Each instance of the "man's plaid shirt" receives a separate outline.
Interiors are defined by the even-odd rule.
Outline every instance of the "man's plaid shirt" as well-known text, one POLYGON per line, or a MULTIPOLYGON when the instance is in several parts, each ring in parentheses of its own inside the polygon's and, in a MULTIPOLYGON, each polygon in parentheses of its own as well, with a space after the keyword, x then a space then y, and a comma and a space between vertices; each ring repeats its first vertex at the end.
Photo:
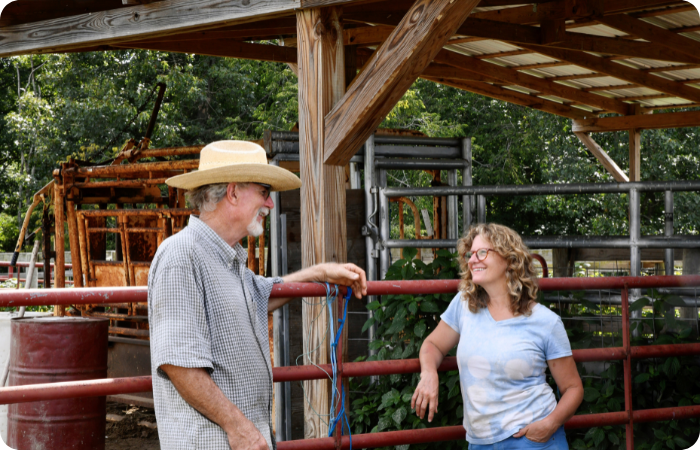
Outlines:
POLYGON ((256 276, 246 266, 247 253, 238 243, 232 248, 207 225, 196 217, 191 216, 187 227, 161 244, 151 265, 148 281, 148 300, 153 390, 160 442, 163 450, 229 450, 227 435, 221 428, 194 409, 181 397, 160 366, 166 364, 189 368, 205 368, 222 391, 260 431, 270 447, 274 448, 271 421, 272 391, 272 371, 270 361, 267 315, 269 297, 273 284, 282 280, 256 276))

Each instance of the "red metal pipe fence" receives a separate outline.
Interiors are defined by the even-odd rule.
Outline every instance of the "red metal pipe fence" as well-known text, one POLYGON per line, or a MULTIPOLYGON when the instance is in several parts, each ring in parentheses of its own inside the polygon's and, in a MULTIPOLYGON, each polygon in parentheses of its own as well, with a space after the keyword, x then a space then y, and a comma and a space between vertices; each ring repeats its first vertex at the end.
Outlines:
MULTIPOLYGON (((634 411, 632 407, 631 359, 676 356, 700 355, 700 344, 661 345, 638 347, 630 347, 628 290, 634 288, 680 287, 700 287, 700 276, 655 276, 647 277, 569 278, 540 279, 540 289, 544 291, 622 289, 623 347, 576 350, 572 351, 576 362, 622 360, 624 369, 625 399, 625 411, 575 416, 566 423, 567 429, 624 424, 627 428, 627 449, 634 449, 632 426, 634 422, 643 422, 700 417, 700 405, 692 406, 634 411)), ((142 392, 152 390, 151 377, 133 377, 0 388, 0 404, 142 392)), ((147 289, 143 287, 116 288, 101 288, 0 290, 0 307, 147 302, 147 289)), ((354 435, 352 439, 353 448, 363 448, 464 439, 465 431, 462 425, 424 429, 354 435)), ((368 283, 368 295, 456 293, 459 280, 422 280, 418 281, 385 281, 368 283)), ((343 363, 338 357, 338 373, 344 378, 421 372, 418 359, 343 363)), ((312 366, 278 367, 273 369, 274 382, 294 381, 327 378, 331 365, 319 368, 312 366)), ((339 429, 336 437, 282 442, 278 443, 279 450, 345 449, 349 447, 349 437, 341 437, 339 429)), ((274 286, 271 298, 295 297, 317 297, 326 295, 326 286, 310 283, 288 283, 274 286)), ((438 370, 445 371, 457 369, 456 358, 446 358, 438 370)), ((339 305, 338 317, 342 316, 342 301, 339 305)))

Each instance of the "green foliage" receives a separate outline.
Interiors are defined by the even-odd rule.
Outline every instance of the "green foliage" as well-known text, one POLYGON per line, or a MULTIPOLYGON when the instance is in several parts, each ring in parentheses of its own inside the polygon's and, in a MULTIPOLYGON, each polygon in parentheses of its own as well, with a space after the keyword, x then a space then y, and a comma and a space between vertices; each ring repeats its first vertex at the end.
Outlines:
POLYGON ((19 235, 19 230, 16 222, 14 218, 4 213, 0 213, 0 251, 5 252, 13 252, 19 235))
MULTIPOLYGON (((351 379, 351 391, 356 392, 351 399, 350 421, 353 433, 416 429, 460 424, 463 416, 463 408, 458 371, 440 373, 439 410, 432 423, 418 419, 410 408, 410 401, 419 380, 419 374, 382 376, 373 385, 369 378, 351 379)), ((368 305, 373 315, 365 324, 363 331, 373 325, 377 325, 376 338, 369 347, 378 352, 368 360, 402 359, 417 358, 423 340, 438 325, 440 313, 445 310, 454 296, 450 294, 436 295, 388 295, 368 305)), ((700 366, 694 357, 670 357, 672 358, 633 361, 633 409, 665 408, 700 404, 700 366)), ((620 332, 602 332, 600 315, 615 317, 621 315, 620 306, 602 306, 586 300, 582 291, 553 293, 563 298, 571 298, 578 302, 560 308, 558 302, 539 301, 562 317, 573 349, 609 347, 622 347, 622 340, 620 332)), ((698 343, 698 338, 691 335, 691 327, 675 319, 675 311, 668 308, 685 305, 678 296, 651 291, 650 296, 637 299, 630 307, 630 311, 642 311, 643 321, 632 321, 631 332, 639 327, 639 336, 631 340, 632 346, 690 343, 698 343)), ((576 414, 606 413, 625 411, 623 368, 621 360, 598 364, 577 364, 584 384, 584 400, 576 414)), ((698 418, 678 421, 635 424, 635 448, 643 450, 684 449, 697 440, 700 429, 698 418)), ((458 265, 456 257, 445 250, 438 252, 438 257, 429 265, 415 258, 416 249, 404 249, 404 257, 393 264, 387 274, 387 280, 420 280, 458 277, 458 265)), ((566 432, 573 450, 625 450, 625 426, 606 426, 566 432)), ((466 440, 441 443, 445 449, 467 448, 466 440)), ((415 449, 428 449, 430 444, 411 445, 415 449)), ((556 393, 556 384, 548 372, 548 381, 556 393)), ((456 354, 454 348, 448 356, 456 354)))
MULTIPOLYGON (((454 419, 462 417, 462 399, 459 388, 459 376, 457 370, 442 375, 438 412, 430 424, 426 419, 420 420, 410 408, 411 397, 419 380, 419 374, 380 376, 373 385, 368 378, 351 379, 351 391, 363 393, 353 395, 350 417, 352 433, 359 433, 424 428, 456 424, 454 419)), ((369 304, 368 309, 373 312, 373 317, 366 322, 365 329, 377 324, 376 339, 369 347, 377 352, 367 360, 409 359, 417 357, 422 342, 437 325, 440 313, 445 310, 453 298, 454 294, 418 295, 386 295, 379 301, 369 304)), ((386 279, 391 280, 411 279, 416 280, 441 279, 452 279, 457 277, 458 267, 456 256, 445 250, 438 251, 438 256, 432 263, 426 264, 416 258, 416 249, 404 249, 404 258, 395 262, 388 271, 386 279)), ((446 449, 466 448, 466 441, 456 441, 440 444, 446 449)), ((415 449, 430 449, 429 444, 410 446, 415 449)))

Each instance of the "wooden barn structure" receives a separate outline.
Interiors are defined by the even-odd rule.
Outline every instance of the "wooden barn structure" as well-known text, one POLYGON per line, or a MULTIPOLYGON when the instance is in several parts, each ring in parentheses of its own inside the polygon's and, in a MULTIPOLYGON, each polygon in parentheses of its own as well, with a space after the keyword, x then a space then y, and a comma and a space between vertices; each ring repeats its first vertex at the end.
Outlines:
MULTIPOLYGON (((572 119, 572 130, 619 183, 640 180, 640 129, 700 126, 700 111, 673 112, 674 108, 700 107, 700 17, 692 4, 676 0, 538 0, 524 3, 517 0, 93 0, 18 0, 5 7, 0 18, 0 53, 2 57, 27 54, 145 49, 289 63, 299 76, 299 134, 301 190, 301 258, 303 266, 347 259, 345 165, 418 77, 572 119), (629 131, 630 167, 626 174, 590 136, 590 132, 629 131)), ((328 410, 330 398, 327 381, 306 381, 306 390, 316 410, 328 410)), ((306 437, 327 436, 322 422, 309 413, 306 422, 306 437)), ((304 304, 305 325, 318 314, 313 304, 304 304)), ((322 341, 322 332, 311 332, 311 349, 322 341)), ((325 329, 322 319, 315 324, 325 329)))

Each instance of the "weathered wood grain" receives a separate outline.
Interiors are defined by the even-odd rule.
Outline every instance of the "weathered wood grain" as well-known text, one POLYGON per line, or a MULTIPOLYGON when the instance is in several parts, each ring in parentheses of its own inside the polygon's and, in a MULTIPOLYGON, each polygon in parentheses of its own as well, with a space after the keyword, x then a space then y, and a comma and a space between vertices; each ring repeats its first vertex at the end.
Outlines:
POLYGON ((534 96, 527 95, 516 91, 485 83, 455 80, 444 78, 437 78, 422 76, 422 78, 442 84, 482 95, 496 99, 524 106, 565 117, 575 119, 583 119, 588 113, 585 111, 534 96))
POLYGON ((264 19, 291 13, 300 6, 299 0, 164 0, 155 3, 71 16, 17 25, 0 29, 0 57, 32 53, 49 53, 100 44, 112 44, 126 41, 167 35, 264 19))
POLYGON ((435 62, 446 64, 485 76, 489 76, 502 81, 538 91, 542 94, 555 96, 584 104, 599 109, 616 112, 623 115, 630 114, 630 105, 618 100, 587 92, 524 73, 495 64, 446 50, 441 50, 435 58, 435 62))
POLYGON ((559 49, 543 46, 537 46, 522 44, 521 46, 553 58, 569 62, 573 64, 611 76, 682 98, 696 102, 700 102, 700 90, 683 84, 665 79, 658 76, 643 72, 603 58, 586 53, 563 49, 559 49))
POLYGON ((636 18, 623 14, 607 16, 598 19, 601 23, 637 37, 642 38, 648 41, 659 44, 669 50, 681 52, 692 57, 697 57, 700 52, 700 43, 697 41, 636 18))
POLYGON ((326 164, 345 165, 357 150, 411 85, 458 28, 477 4, 479 0, 418 0, 387 39, 367 63, 351 87, 343 98, 326 117, 325 160, 326 164))
MULTIPOLYGON (((64 226, 65 222, 64 195, 63 187, 61 183, 56 182, 54 185, 54 191, 53 195, 54 205, 55 235, 54 243, 55 249, 55 261, 54 288, 65 288, 65 261, 64 226)), ((54 306, 54 316, 65 316, 65 306, 61 305, 54 306)), ((45 280, 49 280, 48 276, 45 273, 45 280)))
POLYGON ((629 129, 629 180, 633 182, 641 180, 641 157, 640 153, 641 149, 641 133, 639 129, 629 129))
MULTIPOLYGON (((297 37, 299 93, 299 127, 301 194, 302 242, 302 266, 307 267, 326 262, 345 262, 347 257, 346 239, 345 188, 345 175, 342 167, 323 165, 325 127, 324 116, 342 96, 345 89, 345 72, 343 34, 340 12, 338 8, 315 8, 297 12, 297 37)), ((304 359, 304 364, 323 364, 329 361, 329 339, 325 338, 328 317, 319 299, 306 299, 303 309, 304 344, 306 349, 318 349, 309 359, 308 354, 304 359)), ((327 424, 316 414, 329 412, 330 398, 330 383, 326 380, 304 381, 305 392, 311 403, 305 405, 305 438, 314 438, 328 436, 327 424)))
POLYGON ((586 133, 580 133, 574 133, 577 137, 588 149, 613 177, 617 182, 629 182, 629 179, 611 157, 586 133))
POLYGON ((132 42, 114 45, 114 47, 153 50, 224 57, 286 63, 297 63, 297 53, 296 49, 282 46, 246 43, 230 39, 217 39, 208 41, 203 40, 176 42, 132 42))
POLYGON ((687 112, 667 113, 634 115, 618 117, 592 118, 587 119, 573 120, 572 132, 595 132, 618 131, 624 131, 632 129, 658 129, 671 128, 694 127, 700 126, 700 111, 691 111, 687 112))

